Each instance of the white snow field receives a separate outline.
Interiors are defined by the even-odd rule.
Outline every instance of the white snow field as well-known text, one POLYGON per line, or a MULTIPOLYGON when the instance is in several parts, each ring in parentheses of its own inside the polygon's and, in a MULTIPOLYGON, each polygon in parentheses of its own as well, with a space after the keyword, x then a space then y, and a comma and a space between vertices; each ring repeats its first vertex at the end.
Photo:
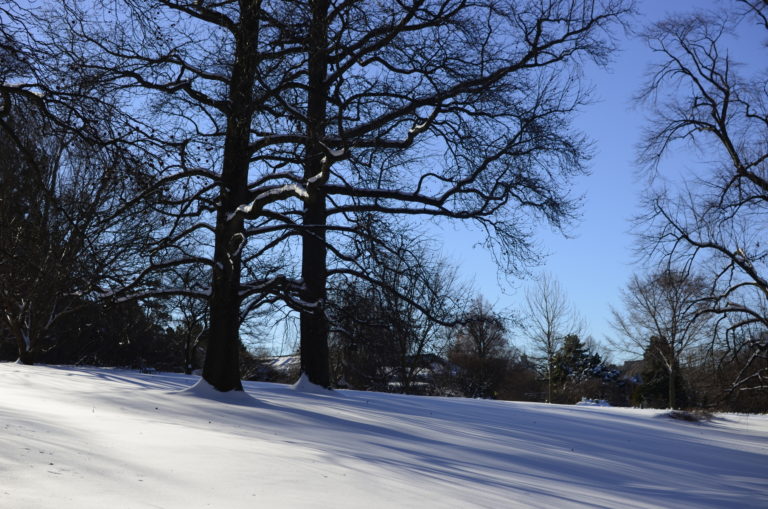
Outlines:
POLYGON ((219 394, 195 377, 173 374, 146 374, 114 369, 90 369, 0 364, 0 509, 149 508, 372 508, 645 507, 768 507, 768 416, 720 415, 710 422, 692 423, 661 417, 662 411, 408 396, 350 391, 328 392, 303 382, 294 387, 263 383, 246 383, 247 393, 219 394))

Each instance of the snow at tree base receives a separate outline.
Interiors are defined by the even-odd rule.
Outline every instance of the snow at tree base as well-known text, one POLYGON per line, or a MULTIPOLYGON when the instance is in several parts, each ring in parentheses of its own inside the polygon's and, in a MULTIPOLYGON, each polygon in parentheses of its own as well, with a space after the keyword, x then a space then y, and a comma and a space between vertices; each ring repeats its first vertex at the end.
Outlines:
POLYGON ((122 370, 27 366, 0 363, 0 507, 17 509, 160 508, 195 508, 312 507, 316 508, 537 507, 768 507, 768 416, 721 414, 700 423, 669 419, 664 411, 606 407, 591 405, 573 406, 322 390, 303 380, 295 386, 245 382, 246 393, 218 393, 197 377, 174 374, 142 374, 122 370))

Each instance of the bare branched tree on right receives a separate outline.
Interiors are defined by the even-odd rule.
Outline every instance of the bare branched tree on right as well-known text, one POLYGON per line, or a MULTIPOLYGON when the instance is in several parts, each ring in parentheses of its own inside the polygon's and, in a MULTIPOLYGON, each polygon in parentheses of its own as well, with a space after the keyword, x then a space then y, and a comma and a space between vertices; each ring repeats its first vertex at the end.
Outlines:
POLYGON ((768 195, 768 48, 763 41, 751 44, 740 54, 729 49, 736 35, 751 34, 761 38, 768 36, 768 1, 739 0, 730 3, 726 11, 714 13, 701 12, 667 19, 652 26, 643 34, 647 44, 659 58, 638 98, 653 114, 642 143, 640 158, 654 183, 659 183, 658 166, 664 156, 680 148, 692 148, 703 162, 697 165, 695 173, 685 172, 684 184, 675 191, 658 185, 647 197, 647 213, 640 219, 642 248, 663 265, 670 264, 680 267, 696 267, 708 279, 709 293, 706 310, 718 319, 712 350, 720 361, 741 364, 728 392, 768 391, 768 195))

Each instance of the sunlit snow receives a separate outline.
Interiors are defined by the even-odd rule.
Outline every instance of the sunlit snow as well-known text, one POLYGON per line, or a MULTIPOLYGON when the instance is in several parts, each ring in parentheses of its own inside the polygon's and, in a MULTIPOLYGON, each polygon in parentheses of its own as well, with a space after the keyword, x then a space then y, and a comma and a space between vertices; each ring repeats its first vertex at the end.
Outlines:
POLYGON ((113 369, 60 368, 2 363, 0 375, 0 507, 21 509, 310 507, 314 508, 623 507, 766 507, 768 499, 768 416, 718 415, 710 422, 694 423, 665 418, 662 411, 408 396, 350 391, 327 391, 302 380, 294 386, 245 382, 246 393, 221 394, 195 376, 175 374, 145 374, 113 369))

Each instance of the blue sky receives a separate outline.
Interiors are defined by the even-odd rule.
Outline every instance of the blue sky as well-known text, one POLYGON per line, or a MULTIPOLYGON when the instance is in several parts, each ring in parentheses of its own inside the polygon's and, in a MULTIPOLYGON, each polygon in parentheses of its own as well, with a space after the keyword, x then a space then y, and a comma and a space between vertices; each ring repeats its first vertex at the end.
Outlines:
MULTIPOLYGON (((595 85, 594 99, 598 102, 585 108, 575 120, 575 126, 583 130, 594 140, 596 154, 591 163, 591 175, 576 182, 575 193, 585 194, 581 222, 570 231, 571 239, 552 232, 545 226, 541 228, 537 239, 549 256, 534 272, 547 271, 556 278, 574 305, 586 320, 588 332, 605 346, 605 337, 615 335, 609 324, 611 306, 621 308, 620 291, 633 273, 643 271, 633 251, 634 240, 630 232, 630 219, 639 212, 640 196, 645 185, 634 161, 646 113, 633 104, 632 97, 638 92, 653 55, 641 40, 630 37, 621 42, 622 49, 608 71, 591 69, 585 77, 595 85)), ((531 281, 500 282, 491 257, 480 247, 472 248, 463 233, 447 233, 443 254, 459 267, 460 276, 473 282, 476 290, 499 308, 522 310, 524 291, 531 281)), ((633 26, 638 29, 671 13, 687 12, 694 9, 729 5, 729 1, 682 1, 642 0, 637 3, 641 14, 633 26)), ((662 169, 671 172, 681 166, 695 165, 695 155, 682 152, 674 159, 668 159, 662 169)), ((517 347, 528 348, 524 339, 518 335, 512 338, 517 347)))

